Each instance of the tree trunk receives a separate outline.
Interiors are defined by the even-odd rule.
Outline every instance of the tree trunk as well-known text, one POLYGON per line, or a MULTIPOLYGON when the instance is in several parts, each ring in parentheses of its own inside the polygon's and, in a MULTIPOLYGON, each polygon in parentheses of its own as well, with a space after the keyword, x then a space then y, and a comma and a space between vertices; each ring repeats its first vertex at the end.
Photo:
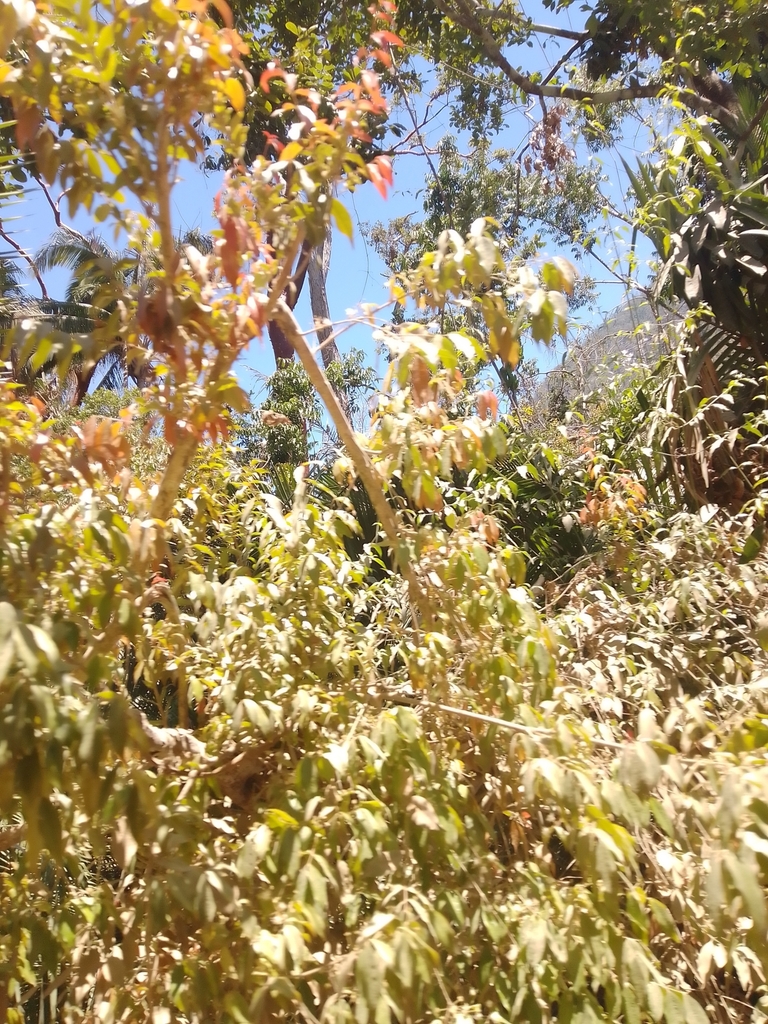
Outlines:
POLYGON ((294 357, 294 350, 277 321, 271 320, 268 324, 268 332, 274 355, 276 366, 283 360, 292 360, 294 357))
POLYGON ((71 407, 79 407, 82 403, 87 395, 95 373, 96 365, 92 365, 89 369, 85 369, 78 367, 75 371, 75 387, 71 402, 71 407))
MULTIPOLYGON (((283 296, 289 308, 293 310, 298 302, 312 255, 311 248, 305 241, 301 248, 292 281, 283 296)), ((293 360, 295 354, 293 347, 277 321, 271 319, 268 323, 268 333, 273 350, 276 366, 283 360, 293 360)))
POLYGON ((310 257, 308 271, 311 307, 322 357, 323 366, 327 369, 333 362, 338 361, 340 357, 338 348, 332 336, 333 332, 330 323, 330 314, 326 284, 331 255, 332 233, 331 225, 329 223, 322 246, 315 248, 310 257))

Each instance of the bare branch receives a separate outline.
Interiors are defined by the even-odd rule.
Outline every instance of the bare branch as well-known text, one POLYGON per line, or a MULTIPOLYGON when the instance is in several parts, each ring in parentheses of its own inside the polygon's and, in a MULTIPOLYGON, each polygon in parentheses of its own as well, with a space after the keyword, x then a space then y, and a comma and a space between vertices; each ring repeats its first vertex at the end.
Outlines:
POLYGON ((51 301, 45 285, 45 284, 33 259, 16 241, 13 237, 6 232, 0 220, 0 235, 18 254, 28 265, 40 288, 42 300, 51 301))
POLYGON ((292 312, 281 298, 274 314, 299 358, 309 378, 327 409, 340 439, 344 445, 366 490, 392 550, 403 577, 407 581, 411 603, 417 608, 426 622, 433 622, 432 611, 425 591, 420 586, 400 538, 397 518, 384 493, 381 480, 369 455, 360 445, 344 412, 324 372, 315 359, 292 312))
POLYGON ((437 189, 445 206, 450 227, 453 228, 453 213, 451 204, 449 199, 443 191, 438 173, 424 140, 415 112, 410 103, 407 92, 403 86, 399 74, 399 69, 393 57, 393 67, 396 73, 395 81, 406 109, 412 121, 414 132, 420 144, 423 153, 426 158, 437 189))
POLYGON ((54 201, 46 184, 38 175, 35 178, 53 213, 56 226, 60 229, 65 231, 81 241, 86 245, 90 247, 91 244, 88 238, 72 226, 63 222, 60 207, 60 197, 59 201, 54 201))
POLYGON ((554 78, 557 73, 574 54, 575 54, 582 44, 578 41, 566 51, 566 52, 553 66, 548 73, 543 79, 541 84, 546 85, 554 78))

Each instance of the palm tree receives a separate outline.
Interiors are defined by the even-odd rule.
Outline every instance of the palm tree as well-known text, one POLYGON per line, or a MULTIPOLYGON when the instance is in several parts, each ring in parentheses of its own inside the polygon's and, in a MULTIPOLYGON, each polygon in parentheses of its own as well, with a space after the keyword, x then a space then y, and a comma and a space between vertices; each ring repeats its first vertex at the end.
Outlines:
MULTIPOLYGON (((59 329, 73 333, 89 333, 106 323, 114 307, 115 298, 129 286, 141 283, 159 264, 156 252, 149 245, 120 251, 110 248, 95 231, 85 235, 60 227, 35 255, 36 268, 43 273, 55 268, 63 268, 72 271, 64 300, 52 304, 50 314, 59 329)), ((124 342, 118 338, 94 365, 76 364, 73 369, 74 387, 70 404, 78 406, 93 386, 113 390, 124 387, 130 380, 140 387, 146 386, 153 377, 153 368, 149 357, 129 358, 124 342)), ((211 239, 196 229, 178 237, 177 248, 193 245, 203 252, 211 252, 211 239)))

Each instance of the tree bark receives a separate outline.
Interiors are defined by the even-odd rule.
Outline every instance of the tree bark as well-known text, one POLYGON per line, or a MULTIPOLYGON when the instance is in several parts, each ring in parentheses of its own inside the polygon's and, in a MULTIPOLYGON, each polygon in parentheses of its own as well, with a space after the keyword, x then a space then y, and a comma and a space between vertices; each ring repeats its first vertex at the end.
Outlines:
POLYGON ((332 239, 332 229, 329 222, 322 246, 316 247, 310 255, 308 271, 311 307, 324 368, 327 370, 330 365, 340 359, 339 351, 333 336, 333 332, 330 322, 330 312, 327 294, 327 276, 330 263, 332 239))
MULTIPOLYGON (((311 259, 312 253, 310 245, 305 241, 301 248, 294 273, 282 297, 290 309, 294 309, 300 296, 311 259)), ((275 320, 270 320, 267 326, 276 366, 283 360, 293 360, 295 354, 294 349, 290 342, 286 337, 279 322, 275 320)))

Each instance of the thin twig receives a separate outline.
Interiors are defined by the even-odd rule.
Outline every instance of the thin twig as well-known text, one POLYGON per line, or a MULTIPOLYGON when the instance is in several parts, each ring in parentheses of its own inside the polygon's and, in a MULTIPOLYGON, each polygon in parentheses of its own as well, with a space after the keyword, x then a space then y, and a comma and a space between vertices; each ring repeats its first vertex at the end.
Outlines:
POLYGON ((63 222, 60 207, 60 201, 66 193, 62 193, 58 201, 54 201, 51 195, 48 187, 40 177, 36 176, 35 180, 43 193, 54 215, 54 219, 56 226, 60 229, 65 231, 81 241, 85 244, 90 247, 91 243, 87 237, 70 225, 63 222))
POLYGON ((453 215, 452 206, 449 199, 443 190, 437 170, 425 142, 414 111, 410 103, 407 93, 400 80, 399 69, 393 56, 393 67, 396 73, 395 78, 396 84, 406 110, 410 116, 416 136, 422 148, 423 153, 426 158, 437 188, 447 213, 449 225, 453 229, 453 215))
POLYGON ((588 31, 578 31, 566 28, 529 22, 521 18, 520 13, 516 11, 507 11, 490 8, 477 8, 475 13, 479 16, 485 16, 512 21, 519 21, 521 27, 535 34, 544 34, 549 36, 577 41, 580 46, 591 36, 588 31))
POLYGON ((580 40, 567 50, 565 54, 559 59, 544 78, 541 84, 546 85, 554 78, 556 74, 563 66, 574 54, 582 45, 582 41, 580 40))

